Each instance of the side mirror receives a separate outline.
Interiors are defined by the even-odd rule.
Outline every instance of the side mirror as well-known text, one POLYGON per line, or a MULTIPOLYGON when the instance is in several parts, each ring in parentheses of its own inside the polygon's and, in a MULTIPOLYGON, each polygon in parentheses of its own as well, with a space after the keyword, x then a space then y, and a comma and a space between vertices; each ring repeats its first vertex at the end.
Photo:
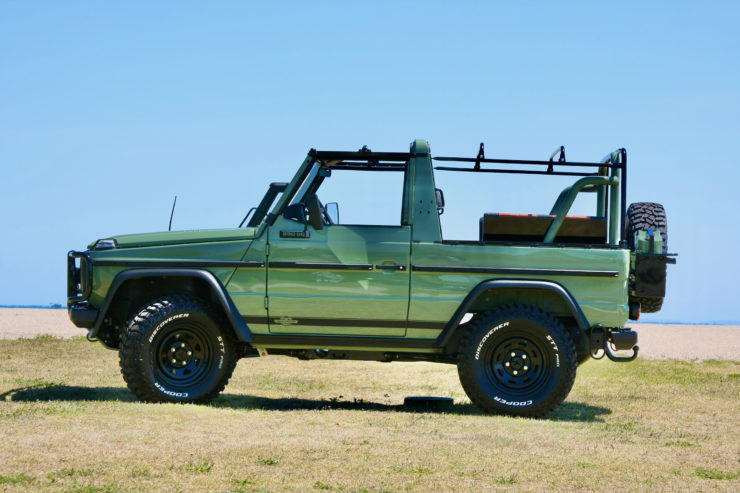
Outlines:
POLYGON ((436 203, 439 216, 440 215, 442 215, 444 211, 445 203, 444 195, 442 190, 438 188, 435 189, 436 203))
POLYGON ((339 207, 337 202, 330 202, 332 203, 327 203, 325 207, 326 213, 331 224, 339 224, 339 207))
POLYGON ((295 203, 288 206, 285 211, 284 215, 287 219, 299 222, 303 224, 307 224, 307 217, 305 205, 302 203, 295 203))

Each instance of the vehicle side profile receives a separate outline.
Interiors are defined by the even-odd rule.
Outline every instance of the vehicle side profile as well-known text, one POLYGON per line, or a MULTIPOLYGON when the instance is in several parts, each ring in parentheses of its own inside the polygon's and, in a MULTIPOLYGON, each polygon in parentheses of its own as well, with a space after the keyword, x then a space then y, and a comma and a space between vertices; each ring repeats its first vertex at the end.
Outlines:
POLYGON ((275 354, 299 358, 392 361, 427 361, 457 364, 462 387, 473 403, 488 412, 534 417, 550 413, 569 395, 579 365, 592 357, 631 362, 638 355, 637 333, 625 326, 642 311, 658 311, 665 296, 666 264, 676 262, 667 249, 666 213, 660 204, 644 202, 626 206, 627 153, 623 148, 594 163, 568 162, 562 147, 546 161, 486 159, 482 143, 476 158, 432 157, 428 142, 416 139, 408 152, 369 152, 310 151, 290 183, 272 183, 259 205, 251 210, 239 228, 119 235, 94 241, 87 250, 68 253, 68 304, 70 319, 79 327, 88 329, 88 339, 119 351, 123 379, 141 400, 155 402, 209 402, 226 386, 238 359, 275 354), (445 206, 443 192, 435 186, 435 171, 465 173, 472 177, 492 173, 508 173, 571 176, 576 180, 557 197, 548 215, 480 213, 478 241, 445 240, 439 220, 445 206), (318 196, 334 178, 343 173, 355 173, 358 188, 368 173, 396 173, 403 185, 397 225, 342 224, 337 203, 323 204, 318 196), (574 199, 584 193, 596 194, 596 209, 592 216, 569 216, 574 199))

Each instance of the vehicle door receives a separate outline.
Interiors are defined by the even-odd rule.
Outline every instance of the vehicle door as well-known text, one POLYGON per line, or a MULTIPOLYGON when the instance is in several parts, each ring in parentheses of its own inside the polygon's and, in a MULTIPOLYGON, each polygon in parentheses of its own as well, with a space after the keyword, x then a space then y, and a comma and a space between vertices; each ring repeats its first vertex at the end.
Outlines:
POLYGON ((315 163, 314 168, 284 213, 275 220, 268 232, 268 312, 270 333, 284 334, 375 336, 405 336, 410 280, 409 273, 411 226, 400 224, 404 170, 382 173, 367 171, 328 170, 315 163), (374 213, 372 203, 396 217, 397 224, 374 225, 363 223, 372 221, 374 213), (336 193, 342 197, 341 213, 331 215, 318 197, 319 193, 331 199, 336 193), (379 182, 389 181, 393 186, 376 185, 380 174, 387 175, 379 182), (360 218, 359 224, 346 224, 354 218, 360 218), (389 203, 377 204, 380 197, 389 203))

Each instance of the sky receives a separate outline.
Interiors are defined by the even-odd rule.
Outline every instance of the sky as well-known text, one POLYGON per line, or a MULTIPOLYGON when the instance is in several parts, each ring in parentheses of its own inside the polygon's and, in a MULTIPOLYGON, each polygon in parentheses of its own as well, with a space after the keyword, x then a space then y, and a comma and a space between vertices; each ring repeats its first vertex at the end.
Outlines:
MULTIPOLYGON (((365 145, 376 151, 406 151, 415 138, 428 139, 434 156, 475 156, 480 142, 485 142, 487 158, 544 159, 559 145, 565 145, 568 160, 593 161, 622 146, 629 152, 628 202, 649 201, 663 203, 668 213, 669 251, 679 253, 678 264, 669 268, 667 296, 662 312, 643 316, 643 321, 740 322, 737 299, 740 187, 740 3, 736 2, 261 2, 34 2, 5 0, 0 7, 0 306, 65 303, 66 252, 112 234, 166 230, 173 198, 179 196, 172 229, 228 228, 236 226, 249 208, 258 203, 271 181, 289 181, 309 149, 356 150, 365 145)), ((567 181, 496 176, 453 177, 436 174, 448 200, 442 228, 446 239, 477 238, 477 222, 483 212, 547 213, 567 181)), ((400 199, 387 198, 376 205, 378 214, 395 215, 400 199)), ((342 191, 321 200, 343 202, 342 191)))

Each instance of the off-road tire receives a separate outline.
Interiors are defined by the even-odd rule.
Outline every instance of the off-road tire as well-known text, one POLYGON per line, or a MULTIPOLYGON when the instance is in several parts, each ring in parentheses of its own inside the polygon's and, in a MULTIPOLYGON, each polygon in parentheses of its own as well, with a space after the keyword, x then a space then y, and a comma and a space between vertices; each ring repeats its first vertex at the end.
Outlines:
MULTIPOLYGON (((650 229, 660 232, 663 241, 662 246, 662 253, 667 253, 667 219, 664 207, 661 204, 648 202, 638 202, 630 205, 627 211, 627 233, 628 243, 631 250, 635 251, 634 237, 636 232, 650 229)), ((653 313, 657 312, 661 309, 663 302, 663 298, 659 297, 631 297, 630 300, 640 303, 642 313, 653 313)))
POLYGON ((541 309, 527 305, 505 305, 494 311, 486 312, 473 317, 461 342, 458 354, 458 371, 461 383, 467 395, 475 405, 488 412, 515 416, 540 417, 552 411, 564 401, 573 386, 577 369, 577 358, 574 344, 566 328, 554 317, 541 309))
POLYGON ((224 324, 216 312, 208 309, 206 304, 186 296, 166 296, 150 302, 129 321, 123 333, 119 352, 121 372, 129 388, 139 399, 148 402, 206 403, 211 401, 224 389, 233 372, 236 363, 235 344, 223 328, 224 324))

